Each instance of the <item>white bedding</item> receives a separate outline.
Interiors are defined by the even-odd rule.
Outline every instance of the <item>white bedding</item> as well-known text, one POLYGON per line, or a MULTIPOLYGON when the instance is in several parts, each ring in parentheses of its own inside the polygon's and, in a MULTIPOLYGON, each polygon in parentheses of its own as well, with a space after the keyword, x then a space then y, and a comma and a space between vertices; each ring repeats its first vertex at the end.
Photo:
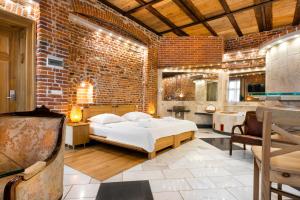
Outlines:
POLYGON ((189 131, 196 131, 197 127, 195 123, 191 121, 185 120, 178 120, 171 118, 160 119, 152 118, 150 119, 141 120, 137 122, 131 121, 127 121, 116 123, 108 124, 90 123, 90 133, 100 136, 103 136, 110 140, 143 148, 144 149, 149 152, 151 152, 154 150, 154 146, 156 139, 189 131))

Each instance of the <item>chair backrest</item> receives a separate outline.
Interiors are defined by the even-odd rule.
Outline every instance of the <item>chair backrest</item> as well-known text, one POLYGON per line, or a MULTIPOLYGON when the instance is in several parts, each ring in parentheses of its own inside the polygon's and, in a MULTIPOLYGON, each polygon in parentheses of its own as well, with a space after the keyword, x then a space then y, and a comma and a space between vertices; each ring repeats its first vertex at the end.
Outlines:
MULTIPOLYGON (((263 134, 262 163, 264 169, 270 169, 270 159, 273 157, 279 156, 291 153, 296 151, 300 151, 300 137, 295 134, 299 131, 300 117, 300 109, 293 108, 295 109, 277 107, 258 107, 257 112, 258 118, 263 121, 263 134), (276 146, 277 149, 271 152, 271 148, 273 144, 271 137, 272 130, 284 138, 287 141, 291 143, 289 145, 284 144, 280 146, 277 141, 276 146)), ((299 174, 299 171, 295 171, 295 173, 299 174)))
POLYGON ((257 120, 256 113, 255 111, 249 111, 246 113, 245 122, 245 134, 248 135, 259 137, 262 137, 262 122, 260 122, 257 120))
POLYGON ((30 112, 21 112, 2 114, 0 116, 0 152, 4 154, 11 159, 23 167, 27 167, 38 161, 44 161, 49 162, 58 152, 62 143, 64 120, 65 122, 65 116, 61 114, 51 112, 44 107, 42 107, 30 112))

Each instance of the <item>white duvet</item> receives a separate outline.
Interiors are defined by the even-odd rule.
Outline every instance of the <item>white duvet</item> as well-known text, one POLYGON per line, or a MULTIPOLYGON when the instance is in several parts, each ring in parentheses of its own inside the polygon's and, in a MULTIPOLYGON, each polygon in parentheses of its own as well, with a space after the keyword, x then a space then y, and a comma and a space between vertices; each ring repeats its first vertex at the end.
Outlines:
POLYGON ((117 123, 105 124, 105 125, 97 123, 91 122, 90 125, 90 133, 100 136, 103 136, 110 140, 122 143, 136 146, 144 149, 149 152, 153 152, 156 139, 189 131, 196 131, 197 127, 195 123, 191 121, 185 120, 178 120, 174 118, 164 118, 160 119, 152 118, 150 119, 146 119, 135 122, 133 121, 126 121, 117 123))

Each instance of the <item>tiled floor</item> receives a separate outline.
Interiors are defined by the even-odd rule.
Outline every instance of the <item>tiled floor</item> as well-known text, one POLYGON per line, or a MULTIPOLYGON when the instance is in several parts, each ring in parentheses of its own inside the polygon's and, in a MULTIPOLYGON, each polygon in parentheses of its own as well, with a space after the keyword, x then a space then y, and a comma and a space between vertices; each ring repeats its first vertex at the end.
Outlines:
MULTIPOLYGON (((251 152, 242 150, 234 151, 232 157, 229 156, 227 151, 225 152, 198 139, 196 139, 177 148, 166 152, 158 156, 154 159, 146 161, 103 182, 143 180, 149 180, 152 192, 155 200, 186 200, 211 199, 215 200, 219 199, 226 200, 252 200, 252 180, 253 176, 252 157, 251 152)), ((64 185, 64 199, 72 200, 70 199, 94 200, 97 194, 100 182, 69 167, 65 166, 64 185)), ((197 137, 225 137, 219 134, 213 133, 210 130, 202 129, 197 133, 197 137)))

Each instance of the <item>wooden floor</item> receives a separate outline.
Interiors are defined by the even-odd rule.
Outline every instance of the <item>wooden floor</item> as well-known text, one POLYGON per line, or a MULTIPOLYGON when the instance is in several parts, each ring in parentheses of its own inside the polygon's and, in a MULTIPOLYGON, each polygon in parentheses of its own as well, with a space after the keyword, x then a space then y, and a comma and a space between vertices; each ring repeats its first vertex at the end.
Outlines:
POLYGON ((98 180, 105 180, 121 172, 147 160, 147 155, 142 153, 126 149, 104 144, 97 143, 89 146, 85 148, 79 147, 74 150, 66 148, 66 151, 64 157, 64 161, 66 165, 71 167, 84 173, 98 180))

